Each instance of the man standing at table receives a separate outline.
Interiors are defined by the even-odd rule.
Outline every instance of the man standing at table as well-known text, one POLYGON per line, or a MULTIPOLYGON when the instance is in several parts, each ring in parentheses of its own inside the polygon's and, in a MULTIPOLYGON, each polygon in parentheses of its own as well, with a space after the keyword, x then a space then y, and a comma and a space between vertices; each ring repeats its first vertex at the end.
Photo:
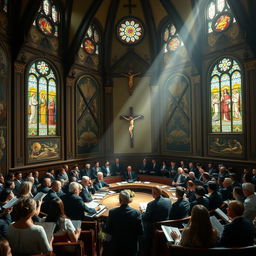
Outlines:
POLYGON ((120 192, 119 197, 120 207, 110 210, 107 222, 106 230, 111 236, 109 251, 106 255, 117 256, 136 256, 138 251, 138 242, 139 236, 143 235, 143 230, 140 212, 132 208, 128 205, 131 201, 131 197, 129 192, 125 190, 120 192))

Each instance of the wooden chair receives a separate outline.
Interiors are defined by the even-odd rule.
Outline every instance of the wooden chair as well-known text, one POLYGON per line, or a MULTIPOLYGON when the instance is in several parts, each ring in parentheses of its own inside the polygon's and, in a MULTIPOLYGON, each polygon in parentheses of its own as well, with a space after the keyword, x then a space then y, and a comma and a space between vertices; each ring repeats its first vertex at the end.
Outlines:
POLYGON ((165 255, 176 256, 189 256, 193 255, 202 256, 217 256, 215 255, 222 256, 242 256, 240 255, 247 256, 251 256, 256 254, 256 246, 241 247, 233 248, 218 247, 210 248, 196 248, 177 246, 169 246, 168 249, 168 253, 165 255))
POLYGON ((79 242, 65 242, 53 243, 53 251, 56 256, 84 256, 84 243, 81 241, 77 241, 79 242))
POLYGON ((95 234, 94 230, 82 230, 80 235, 79 240, 83 241, 84 245, 84 250, 86 255, 91 256, 96 256, 96 245, 95 234))

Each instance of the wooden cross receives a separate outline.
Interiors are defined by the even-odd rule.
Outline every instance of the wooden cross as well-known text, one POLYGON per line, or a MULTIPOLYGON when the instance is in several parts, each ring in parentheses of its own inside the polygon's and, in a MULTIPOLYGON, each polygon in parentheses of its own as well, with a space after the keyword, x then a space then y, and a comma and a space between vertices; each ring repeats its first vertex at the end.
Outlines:
POLYGON ((133 112, 133 107, 130 107, 129 110, 129 114, 127 115, 121 115, 120 118, 121 120, 125 120, 129 121, 129 129, 128 129, 130 136, 130 147, 133 148, 134 144, 134 121, 140 119, 144 119, 144 116, 142 115, 134 115, 133 112))
POLYGON ((134 4, 132 4, 132 0, 128 0, 129 2, 129 3, 122 6, 125 8, 129 8, 129 14, 133 13, 132 12, 132 8, 134 8, 138 5, 134 4))

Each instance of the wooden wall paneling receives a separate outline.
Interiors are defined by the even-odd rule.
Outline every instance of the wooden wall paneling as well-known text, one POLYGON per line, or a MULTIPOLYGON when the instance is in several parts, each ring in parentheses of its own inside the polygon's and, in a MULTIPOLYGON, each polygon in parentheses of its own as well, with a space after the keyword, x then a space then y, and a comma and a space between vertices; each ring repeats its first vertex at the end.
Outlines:
POLYGON ((25 134, 24 125, 24 114, 25 116, 24 109, 24 78, 25 64, 21 62, 15 62, 14 65, 15 71, 14 78, 15 76, 14 87, 14 121, 14 145, 13 151, 14 155, 14 167, 22 166, 25 164, 24 153, 24 132, 25 134))

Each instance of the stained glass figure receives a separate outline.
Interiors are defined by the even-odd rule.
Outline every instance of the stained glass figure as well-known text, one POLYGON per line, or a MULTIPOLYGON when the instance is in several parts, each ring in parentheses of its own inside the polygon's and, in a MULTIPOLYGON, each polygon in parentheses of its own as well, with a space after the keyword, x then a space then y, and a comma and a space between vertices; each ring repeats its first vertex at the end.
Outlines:
POLYGON ((120 41, 126 44, 131 45, 137 43, 141 41, 144 35, 144 29, 141 21, 136 18, 132 17, 128 17, 124 18, 120 21, 119 22, 117 26, 117 36, 120 41))
POLYGON ((241 92, 242 85, 241 74, 241 70, 238 63, 234 60, 230 58, 223 58, 216 63, 211 74, 210 82, 211 94, 211 132, 216 133, 231 133, 242 132, 243 130, 242 121, 243 123, 242 112, 242 101, 241 92))
POLYGON ((87 30, 86 34, 82 43, 81 46, 85 51, 87 53, 91 55, 99 55, 100 43, 100 36, 98 28, 93 24, 91 24, 87 30))
POLYGON ((52 0, 43 0, 40 7, 37 15, 33 24, 35 26, 44 34, 48 36, 53 36, 57 37, 58 36, 59 18, 59 13, 57 9, 52 0))
POLYGON ((28 128, 28 136, 39 136, 56 135, 56 112, 57 90, 56 76, 55 73, 48 63, 44 61, 37 61, 30 66, 27 85, 28 91, 28 108, 27 112, 28 128))
POLYGON ((221 32, 227 30, 232 24, 232 23, 236 22, 233 16, 229 6, 226 0, 213 0, 209 3, 207 13, 208 32, 210 35, 213 31, 217 32, 221 32))
POLYGON ((168 24, 165 28, 162 36, 162 40, 164 49, 164 53, 169 52, 174 52, 180 47, 184 45, 183 42, 180 37, 174 25, 172 24, 168 24))

